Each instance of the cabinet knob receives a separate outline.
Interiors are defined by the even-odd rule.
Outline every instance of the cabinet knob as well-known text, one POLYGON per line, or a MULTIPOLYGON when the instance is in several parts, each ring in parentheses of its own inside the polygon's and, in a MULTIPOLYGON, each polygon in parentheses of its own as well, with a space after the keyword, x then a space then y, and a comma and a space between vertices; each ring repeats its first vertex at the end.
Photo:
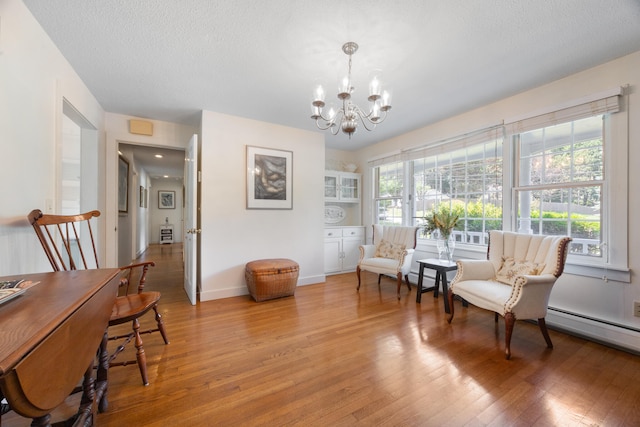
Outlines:
POLYGON ((332 233, 328 233, 328 236, 332 236, 334 234, 332 233))

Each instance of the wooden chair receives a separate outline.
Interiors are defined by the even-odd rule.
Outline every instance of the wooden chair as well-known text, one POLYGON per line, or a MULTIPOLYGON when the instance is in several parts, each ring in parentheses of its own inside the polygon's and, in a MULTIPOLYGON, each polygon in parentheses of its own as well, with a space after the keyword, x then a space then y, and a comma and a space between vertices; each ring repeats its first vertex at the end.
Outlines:
MULTIPOLYGON (((147 270, 155 264, 151 261, 120 267, 123 274, 116 300, 109 323, 110 327, 132 322, 132 330, 129 334, 109 336, 108 340, 123 340, 109 357, 108 361, 109 367, 138 364, 144 386, 149 384, 147 372, 146 358, 141 335, 160 331, 165 344, 169 344, 162 319, 157 307, 161 294, 153 291, 144 291, 147 270), (139 318, 151 310, 155 311, 156 328, 141 331, 139 318), (121 361, 117 363, 116 358, 133 339, 136 350, 136 360, 121 361)), ((49 261, 54 271, 99 268, 98 255, 95 243, 91 219, 100 216, 100 212, 96 210, 76 215, 56 215, 44 214, 39 210, 34 210, 27 216, 32 225, 49 261)))
POLYGON ((490 231, 487 260, 457 260, 457 273, 448 290, 450 313, 447 320, 450 324, 454 316, 454 297, 456 296, 480 308, 493 311, 496 323, 499 315, 505 318, 505 359, 511 358, 510 342, 516 320, 532 319, 537 321, 548 348, 553 348, 545 321, 550 293, 556 281, 563 271, 571 238, 567 236, 549 236, 525 234, 502 231, 490 231))
POLYGON ((411 287, 408 278, 411 266, 413 254, 417 243, 417 235, 418 227, 386 226, 373 224, 373 245, 360 245, 360 257, 356 272, 358 280, 357 291, 361 285, 361 271, 365 270, 378 274, 378 286, 382 275, 388 275, 397 278, 397 296, 399 300, 403 276, 410 293, 411 287))

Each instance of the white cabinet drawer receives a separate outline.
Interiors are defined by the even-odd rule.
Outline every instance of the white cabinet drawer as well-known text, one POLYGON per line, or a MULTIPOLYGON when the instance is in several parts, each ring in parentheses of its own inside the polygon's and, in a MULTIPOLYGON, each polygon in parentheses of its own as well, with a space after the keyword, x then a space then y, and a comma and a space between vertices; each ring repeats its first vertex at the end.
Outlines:
POLYGON ((324 231, 324 238, 341 238, 342 234, 341 229, 337 228, 325 228, 324 231))
POLYGON ((347 227, 342 229, 342 237, 364 237, 364 228, 360 227, 347 227))

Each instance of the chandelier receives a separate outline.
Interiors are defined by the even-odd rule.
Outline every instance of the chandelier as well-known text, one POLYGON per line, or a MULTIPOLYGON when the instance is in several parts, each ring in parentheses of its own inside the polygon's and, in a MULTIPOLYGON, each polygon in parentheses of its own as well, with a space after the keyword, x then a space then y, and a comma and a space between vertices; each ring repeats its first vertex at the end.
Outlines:
POLYGON ((367 131, 371 131, 386 118, 387 112, 391 109, 390 100, 390 92, 382 91, 381 84, 376 75, 369 84, 369 108, 366 112, 352 102, 351 96, 355 89, 352 85, 351 78, 352 56, 358 49, 358 45, 354 42, 347 42, 342 47, 343 52, 349 57, 348 64, 348 75, 342 79, 339 85, 337 97, 343 104, 337 111, 330 107, 328 111, 324 111, 325 103, 325 92, 321 85, 316 86, 313 96, 311 118, 315 120, 318 128, 322 130, 329 130, 334 136, 341 130, 350 136, 355 133, 360 122, 367 131))

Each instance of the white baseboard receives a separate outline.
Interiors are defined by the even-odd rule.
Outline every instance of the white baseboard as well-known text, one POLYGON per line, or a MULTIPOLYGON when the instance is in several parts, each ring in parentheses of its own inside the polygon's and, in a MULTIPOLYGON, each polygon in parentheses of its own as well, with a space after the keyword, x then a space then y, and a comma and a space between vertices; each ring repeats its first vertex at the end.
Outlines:
MULTIPOLYGON (((247 287, 244 285, 231 288, 209 290, 200 292, 199 301, 207 301, 232 297, 240 296, 249 294, 247 287)), ((318 275, 316 276, 310 276, 298 279, 297 286, 303 286, 326 282, 326 275, 318 275)))

